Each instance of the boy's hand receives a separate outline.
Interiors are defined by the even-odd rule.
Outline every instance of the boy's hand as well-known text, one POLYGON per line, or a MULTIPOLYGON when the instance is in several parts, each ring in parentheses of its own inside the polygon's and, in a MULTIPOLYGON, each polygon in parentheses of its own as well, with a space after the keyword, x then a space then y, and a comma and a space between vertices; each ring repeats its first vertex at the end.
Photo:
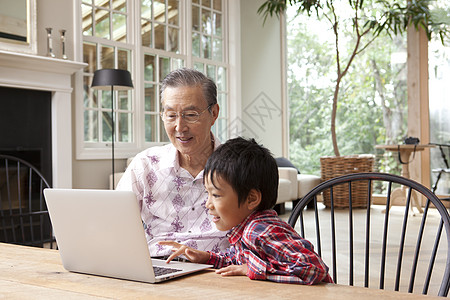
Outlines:
POLYGON ((194 263, 206 263, 209 259, 210 255, 208 252, 202 251, 188 247, 184 245, 171 241, 161 241, 157 243, 164 246, 171 246, 174 248, 172 249, 173 253, 167 258, 166 263, 168 263, 178 256, 183 255, 190 261, 194 263))
POLYGON ((231 265, 220 269, 215 271, 217 274, 221 274, 223 276, 237 276, 241 275, 246 276, 247 274, 247 264, 242 264, 244 265, 231 265))

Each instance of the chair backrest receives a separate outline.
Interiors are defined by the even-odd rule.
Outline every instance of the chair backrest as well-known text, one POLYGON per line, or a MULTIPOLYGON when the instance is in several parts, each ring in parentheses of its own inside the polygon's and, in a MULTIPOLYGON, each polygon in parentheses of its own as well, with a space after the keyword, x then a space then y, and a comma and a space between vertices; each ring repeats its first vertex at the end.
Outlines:
POLYGON ((31 246, 52 248, 56 247, 52 227, 43 194, 43 189, 51 186, 37 169, 27 162, 19 158, 7 155, 0 154, 0 242, 12 243, 31 246))
POLYGON ((357 173, 334 178, 321 183, 307 194, 294 208, 288 221, 302 236, 314 243, 316 251, 330 268, 330 273, 335 283, 407 292, 411 293, 434 294, 446 296, 449 290, 450 278, 450 217, 442 202, 427 188, 412 180, 399 176, 381 173, 357 173), (353 208, 354 188, 358 183, 365 185, 367 192, 367 208, 353 208), (414 217, 409 210, 412 196, 427 199, 423 214, 414 217), (342 193, 342 187, 348 195, 349 206, 345 209, 335 209, 332 202, 337 193, 342 193), (395 194, 404 195, 405 207, 393 206, 390 210, 389 205, 395 194), (384 189, 378 196, 386 198, 386 205, 373 205, 374 196, 373 190, 384 189), (326 207, 319 202, 324 192, 329 193, 330 200, 326 207), (312 208, 304 209, 309 202, 314 204, 312 208))

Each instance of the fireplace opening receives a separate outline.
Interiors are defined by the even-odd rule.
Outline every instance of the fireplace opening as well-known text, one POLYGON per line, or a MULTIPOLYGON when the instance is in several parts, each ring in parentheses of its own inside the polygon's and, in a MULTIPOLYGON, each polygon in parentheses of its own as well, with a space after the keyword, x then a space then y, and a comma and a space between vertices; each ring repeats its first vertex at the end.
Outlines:
MULTIPOLYGON (((36 168, 43 176, 51 187, 52 185, 52 147, 51 92, 26 89, 0 87, 0 154, 10 155, 24 160, 36 168)), ((34 238, 40 235, 43 229, 47 236, 51 231, 49 216, 34 215, 24 218, 17 217, 21 214, 36 212, 45 209, 45 204, 39 192, 40 188, 40 180, 36 175, 29 180, 27 168, 23 165, 19 168, 12 161, 8 165, 0 165, 0 210, 2 218, 0 225, 3 234, 1 240, 5 242, 12 242, 29 245, 33 245, 34 238), (5 200, 11 198, 11 203, 5 200), (43 221, 46 225, 41 228, 43 221), (28 191, 33 191, 29 195, 28 191)))
POLYGON ((51 143, 52 139, 51 128, 51 92, 34 90, 0 87, 0 153, 18 157, 28 162, 38 169, 43 175, 49 184, 52 185, 52 147, 51 143))

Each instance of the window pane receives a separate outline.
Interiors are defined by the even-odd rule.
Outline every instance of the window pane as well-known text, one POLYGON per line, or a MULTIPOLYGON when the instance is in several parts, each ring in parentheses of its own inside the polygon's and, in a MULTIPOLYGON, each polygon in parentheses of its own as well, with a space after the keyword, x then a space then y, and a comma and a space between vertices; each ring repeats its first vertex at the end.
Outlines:
POLYGON ((220 141, 226 141, 228 138, 227 126, 227 122, 226 119, 224 119, 218 118, 214 126, 216 131, 217 136, 220 141))
POLYGON ((101 106, 102 108, 106 108, 111 109, 111 100, 112 102, 111 95, 111 91, 107 90, 101 90, 103 91, 99 91, 101 95, 101 106))
POLYGON ((201 16, 202 22, 202 33, 205 34, 211 34, 212 32, 211 27, 212 25, 211 14, 209 10, 202 9, 202 18, 201 16))
POLYGON ((226 99, 226 95, 222 93, 219 93, 218 96, 218 102, 220 110, 219 111, 219 117, 226 117, 228 114, 227 103, 226 99))
POLYGON ((94 4, 97 6, 103 7, 104 8, 109 9, 109 1, 101 0, 94 0, 94 4))
POLYGON ((157 111, 157 106, 156 104, 158 100, 158 98, 156 94, 156 89, 154 85, 152 84, 145 84, 145 111, 148 112, 152 111, 153 112, 157 111))
POLYGON ((199 7, 195 6, 192 6, 192 29, 196 31, 200 31, 200 11, 199 7))
POLYGON ((154 17, 155 21, 163 23, 166 22, 165 12, 166 12, 165 0, 154 0, 153 3, 153 9, 154 17))
MULTIPOLYGON (((406 68, 406 60, 398 59, 406 56, 406 34, 402 36, 393 36, 379 35, 370 46, 356 56, 348 72, 342 79, 336 119, 336 127, 341 155, 362 154, 375 154, 374 144, 397 144, 406 134, 407 99, 406 68)), ((290 118, 289 130, 290 138, 289 156, 291 161, 302 170, 311 174, 320 175, 320 156, 334 155, 330 133, 331 113, 332 108, 330 101, 333 97, 336 82, 335 37, 326 20, 317 20, 314 13, 309 17, 296 16, 296 9, 287 9, 287 76, 290 118)), ((342 20, 339 38, 342 57, 347 58, 354 46, 353 23, 342 20)), ((378 171, 396 174, 399 164, 383 157, 376 167, 378 171)), ((380 13, 375 8, 373 14, 380 13)), ((342 58, 341 64, 348 61, 342 58)), ((367 3, 377 5, 376 1, 367 3)))
POLYGON ((192 55, 196 57, 200 57, 201 45, 200 39, 200 35, 196 33, 193 33, 192 40, 192 55))
POLYGON ((168 30, 169 30, 168 35, 169 33, 168 39, 169 37, 168 44, 168 48, 167 50, 171 52, 177 53, 181 52, 179 50, 179 30, 175 28, 169 27, 168 30))
POLYGON ((90 142, 98 142, 98 118, 97 111, 88 110, 84 112, 84 140, 90 142))
POLYGON ((155 69, 156 71, 155 62, 155 57, 152 55, 144 55, 144 80, 147 81, 155 81, 155 69))
POLYGON ((131 110, 132 108, 131 95, 131 91, 129 90, 121 90, 123 91, 118 91, 118 95, 119 99, 118 104, 118 109, 123 110, 131 110))
POLYGON ((167 76, 171 70, 170 69, 170 62, 169 58, 161 57, 159 59, 159 63, 160 73, 159 77, 161 80, 167 76))
POLYGON ((169 0, 168 3, 168 15, 169 21, 168 23, 172 25, 179 25, 179 17, 178 4, 178 0, 169 0))
POLYGON ((89 65, 84 68, 84 72, 91 73, 92 73, 96 70, 97 66, 97 61, 96 44, 87 43, 83 43, 83 62, 88 64, 89 65))
POLYGON ((88 36, 92 36, 92 8, 91 6, 83 5, 82 3, 82 29, 83 35, 88 36))
POLYGON ((122 49, 118 49, 118 69, 126 70, 130 71, 131 69, 129 65, 131 52, 129 51, 131 50, 122 49))
POLYGON ((172 70, 178 69, 183 67, 184 66, 184 62, 183 59, 174 59, 176 58, 172 59, 172 70))
POLYGON ((211 7, 211 0, 202 0, 201 3, 201 5, 207 7, 211 7))
POLYGON ((111 112, 102 112, 102 141, 107 142, 111 142, 112 140, 112 123, 111 112))
POLYGON ((127 113, 120 113, 119 116, 118 129, 118 133, 117 140, 121 142, 131 142, 132 134, 131 130, 132 126, 131 121, 131 114, 127 113))
POLYGON ((216 11, 217 10, 221 11, 222 9, 222 1, 220 0, 213 0, 213 7, 216 11))
POLYGON ((114 48, 110 46, 106 46, 102 45, 101 48, 101 56, 100 65, 101 63, 100 69, 105 68, 115 68, 114 61, 114 48))
POLYGON ((151 19, 151 6, 152 0, 141 0, 141 18, 151 19))
POLYGON ((213 50, 212 48, 213 56, 213 60, 218 61, 222 61, 222 40, 220 39, 214 39, 213 42, 213 50))
POLYGON ((126 17, 125 15, 116 13, 113 13, 113 38, 115 41, 124 42, 124 44, 127 40, 127 34, 126 17))
POLYGON ((157 141, 157 134, 156 136, 157 128, 157 124, 159 117, 160 116, 146 114, 145 117, 145 141, 148 142, 157 141))
POLYGON ((195 62, 194 65, 194 69, 203 73, 204 71, 204 65, 203 63, 195 62))
POLYGON ((202 41, 203 46, 202 44, 203 52, 202 50, 203 58, 210 59, 211 59, 211 37, 209 36, 203 36, 202 41))
POLYGON ((165 26, 161 24, 156 24, 154 25, 155 31, 155 43, 154 47, 157 49, 160 49, 165 50, 165 26))
MULTIPOLYGON (((429 112, 430 126, 429 131, 431 143, 450 144, 450 108, 449 104, 450 86, 450 49, 448 46, 450 41, 449 37, 444 38, 445 46, 441 42, 439 37, 435 36, 429 44, 428 54, 429 62, 429 112)), ((432 3, 431 9, 434 15, 442 16, 443 23, 450 25, 449 15, 450 5, 447 0, 439 0, 432 3)), ((447 167, 441 155, 439 148, 430 148, 430 169, 434 170, 447 167)), ((450 194, 450 177, 448 173, 443 173, 437 185, 436 194, 441 195, 446 195, 450 194)), ((431 183, 434 184, 439 173, 431 171, 431 183)), ((446 146, 443 151, 447 151, 446 146)))
POLYGON ((110 23, 109 12, 106 10, 96 9, 95 20, 95 36, 102 38, 109 39, 110 39, 111 34, 110 33, 110 23))
POLYGON ((216 82, 216 78, 215 71, 216 67, 213 65, 207 65, 207 69, 206 76, 210 78, 215 82, 216 82))
POLYGON ((154 46, 152 44, 152 35, 151 26, 152 26, 150 21, 143 19, 141 21, 141 30, 142 46, 150 47, 154 46))
POLYGON ((126 12, 126 1, 124 0, 112 0, 112 8, 115 10, 123 12, 126 12))
POLYGON ((98 90, 95 90, 90 88, 92 81, 92 77, 88 76, 84 76, 84 107, 87 108, 96 108, 98 104, 97 105, 97 100, 98 90))
POLYGON ((222 27, 221 14, 217 13, 214 13, 213 16, 213 24, 212 22, 213 30, 213 34, 217 36, 222 36, 222 27))
POLYGON ((222 67, 219 67, 218 69, 217 80, 216 85, 217 83, 218 90, 223 92, 226 91, 227 87, 227 82, 226 69, 222 67))

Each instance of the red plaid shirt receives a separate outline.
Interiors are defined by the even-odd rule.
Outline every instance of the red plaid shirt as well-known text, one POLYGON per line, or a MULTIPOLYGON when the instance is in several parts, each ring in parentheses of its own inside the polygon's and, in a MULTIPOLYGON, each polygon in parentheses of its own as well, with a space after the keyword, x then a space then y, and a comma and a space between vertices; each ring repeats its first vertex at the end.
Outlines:
POLYGON ((288 224, 279 218, 275 211, 271 210, 254 212, 241 223, 230 231, 229 236, 230 247, 223 252, 218 253, 210 252, 210 258, 207 264, 213 264, 215 268, 221 268, 232 264, 236 265, 247 264, 248 269, 247 276, 252 279, 266 280, 287 283, 296 283, 310 285, 322 282, 333 282, 328 273, 328 268, 319 256, 314 252, 313 245, 308 241, 304 239, 288 224))

